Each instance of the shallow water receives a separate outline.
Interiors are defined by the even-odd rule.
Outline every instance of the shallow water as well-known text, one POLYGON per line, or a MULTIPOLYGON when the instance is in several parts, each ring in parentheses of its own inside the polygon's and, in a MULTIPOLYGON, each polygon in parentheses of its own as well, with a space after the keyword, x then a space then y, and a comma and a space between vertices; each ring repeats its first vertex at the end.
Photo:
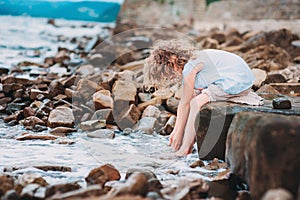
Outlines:
MULTIPOLYGON (((24 141, 18 141, 14 138, 27 131, 20 125, 9 127, 0 120, 0 171, 14 167, 19 167, 19 169, 11 172, 13 174, 22 174, 26 172, 33 172, 41 175, 51 184, 77 181, 84 186, 85 184, 84 179, 88 174, 90 170, 103 164, 108 163, 113 164, 121 173, 123 179, 126 171, 131 168, 142 168, 152 170, 163 183, 173 182, 179 179, 185 178, 203 178, 208 180, 218 172, 210 171, 198 167, 193 169, 188 166, 198 159, 197 151, 183 158, 177 158, 171 155, 174 153, 168 144, 168 137, 155 134, 149 135, 138 132, 126 136, 116 132, 116 137, 113 139, 102 139, 90 138, 83 132, 74 133, 65 138, 76 142, 70 145, 59 144, 55 141, 30 140, 24 141), (71 172, 48 171, 46 172, 32 167, 35 166, 47 166, 45 165, 71 167, 71 172), (179 171, 179 174, 173 175, 170 171, 174 172, 179 171)), ((89 26, 82 26, 87 22, 81 22, 61 20, 56 20, 58 28, 46 23, 48 19, 42 19, 26 17, 18 17, 0 16, 0 64, 8 66, 12 66, 24 60, 38 63, 43 61, 45 57, 55 55, 58 47, 65 47, 69 49, 75 49, 77 45, 70 42, 70 38, 75 37, 100 35, 106 37, 109 33, 108 29, 103 29, 103 26, 114 26, 110 24, 103 24, 93 23, 89 26), (58 35, 68 39, 63 42, 58 40, 58 35), (34 51, 40 51, 39 56, 34 56, 34 51)))

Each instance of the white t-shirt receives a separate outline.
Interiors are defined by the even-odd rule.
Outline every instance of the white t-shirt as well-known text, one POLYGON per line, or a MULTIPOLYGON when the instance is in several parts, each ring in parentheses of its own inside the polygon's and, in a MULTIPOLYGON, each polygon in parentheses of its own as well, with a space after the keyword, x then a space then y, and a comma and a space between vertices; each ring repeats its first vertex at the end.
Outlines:
POLYGON ((204 65, 203 69, 197 73, 194 87, 195 89, 206 88, 211 84, 215 84, 221 88, 225 92, 229 94, 237 94, 249 88, 253 85, 255 78, 247 63, 239 56, 235 54, 228 52, 220 50, 210 49, 206 49, 195 52, 195 59, 190 59, 188 63, 185 65, 182 73, 184 77, 191 72, 191 71, 197 64, 201 63, 205 64, 204 65))

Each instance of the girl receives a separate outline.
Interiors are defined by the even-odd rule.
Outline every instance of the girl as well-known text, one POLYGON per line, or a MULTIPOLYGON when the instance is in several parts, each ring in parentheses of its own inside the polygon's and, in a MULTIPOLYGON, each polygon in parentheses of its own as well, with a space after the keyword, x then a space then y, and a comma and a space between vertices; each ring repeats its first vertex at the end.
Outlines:
POLYGON ((170 84, 181 80, 183 85, 183 93, 177 111, 177 117, 174 129, 170 136, 170 145, 177 151, 176 155, 180 156, 190 154, 196 137, 196 131, 194 125, 196 117, 202 106, 210 102, 219 101, 230 101, 254 105, 262 105, 263 99, 250 90, 252 86, 255 78, 246 62, 239 56, 225 51, 212 49, 200 50, 195 50, 188 42, 176 40, 160 41, 156 43, 144 67, 144 83, 156 86, 161 85, 165 83, 170 84))

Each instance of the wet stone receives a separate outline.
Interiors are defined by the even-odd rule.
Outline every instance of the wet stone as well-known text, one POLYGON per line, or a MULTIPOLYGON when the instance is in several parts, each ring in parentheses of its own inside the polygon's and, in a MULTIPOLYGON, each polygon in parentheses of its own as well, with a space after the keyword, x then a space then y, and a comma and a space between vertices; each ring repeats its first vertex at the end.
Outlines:
POLYGON ((90 171, 90 172, 86 178, 85 179, 88 185, 97 184, 99 184, 103 186, 107 181, 119 180, 121 177, 120 173, 119 172, 113 165, 109 164, 104 164, 106 165, 103 165, 90 171))
POLYGON ((106 126, 106 122, 103 120, 90 120, 82 122, 78 125, 78 129, 79 128, 82 130, 89 131, 97 129, 104 128, 106 126))
POLYGON ((272 104, 274 109, 291 109, 292 105, 291 106, 291 102, 288 98, 282 97, 280 98, 273 99, 272 104))
POLYGON ((0 196, 2 196, 8 191, 12 189, 13 189, 14 185, 14 181, 12 176, 8 175, 4 175, 6 174, 0 176, 0 196))
POLYGON ((105 138, 109 139, 113 139, 115 136, 115 135, 114 131, 107 129, 98 129, 100 130, 96 130, 92 132, 87 132, 87 136, 93 138, 98 138, 105 139, 105 138))

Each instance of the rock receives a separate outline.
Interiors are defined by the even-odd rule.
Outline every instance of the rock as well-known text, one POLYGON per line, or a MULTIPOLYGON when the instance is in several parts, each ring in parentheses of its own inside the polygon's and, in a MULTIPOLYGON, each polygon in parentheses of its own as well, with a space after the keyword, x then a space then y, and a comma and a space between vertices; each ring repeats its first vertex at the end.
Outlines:
POLYGON ((202 167, 205 165, 202 160, 198 160, 193 163, 191 164, 190 165, 191 168, 202 167))
POLYGON ((95 106, 95 110, 103 109, 108 108, 113 108, 113 103, 114 103, 113 99, 109 90, 101 90, 93 94, 93 101, 95 106))
POLYGON ((0 196, 2 196, 8 191, 13 189, 14 187, 14 180, 12 176, 4 174, 3 173, 0 177, 0 196))
POLYGON ((37 84, 41 82, 39 80, 33 81, 35 80, 30 80, 25 78, 21 78, 17 77, 19 78, 12 76, 6 76, 3 78, 1 78, 1 82, 3 85, 6 84, 20 84, 24 86, 32 85, 33 84, 37 84))
POLYGON ((33 134, 28 133, 24 134, 20 136, 16 137, 16 140, 22 141, 27 140, 56 140, 57 138, 56 136, 48 134, 33 134))
POLYGON ((280 98, 273 99, 272 104, 274 109, 291 109, 291 102, 288 98, 282 97, 280 98))
POLYGON ((25 107, 23 110, 23 111, 24 118, 31 117, 29 116, 34 116, 36 111, 32 108, 30 107, 25 107))
POLYGON ((62 194, 60 193, 54 194, 56 195, 51 196, 50 200, 62 200, 79 199, 83 199, 85 198, 90 199, 93 197, 98 197, 105 194, 105 192, 101 186, 99 185, 90 185, 85 188, 77 190, 73 190, 62 194))
POLYGON ((82 122, 78 125, 78 129, 79 127, 80 129, 85 131, 89 131, 97 129, 104 128, 106 126, 106 122, 103 120, 89 120, 87 121, 82 122))
POLYGON ((109 139, 113 139, 115 136, 115 135, 114 131, 107 129, 98 129, 100 130, 96 130, 92 132, 87 132, 87 136, 93 138, 98 138, 105 139, 105 138, 109 139))
POLYGON ((226 200, 231 200, 236 198, 238 194, 237 191, 237 187, 232 184, 231 184, 229 179, 223 179, 225 180, 221 180, 213 181, 209 182, 209 186, 208 195, 210 197, 220 198, 226 200))
POLYGON ((107 71, 100 74, 101 80, 101 84, 100 82, 101 86, 102 86, 107 90, 111 90, 112 87, 114 83, 117 79, 117 73, 113 71, 107 71))
POLYGON ((249 186, 251 195, 255 199, 261 199, 266 191, 273 188, 283 188, 289 190, 295 198, 298 191, 298 187, 300 172, 298 169, 300 164, 300 160, 296 159, 300 154, 300 149, 298 148, 300 140, 299 127, 300 129, 300 116, 290 116, 270 113, 242 112, 236 115, 232 121, 227 138, 226 161, 229 165, 232 173, 238 176, 247 182, 249 186))
POLYGON ((172 115, 168 120, 162 129, 159 131, 161 135, 170 135, 173 130, 175 126, 176 120, 176 115, 172 115))
POLYGON ((158 119, 160 117, 161 113, 161 111, 155 106, 149 105, 151 106, 149 106, 143 111, 142 118, 145 117, 152 117, 158 119))
POLYGON ((151 100, 152 94, 148 93, 145 93, 139 92, 138 95, 140 102, 146 102, 150 100, 151 100))
POLYGON ((22 185, 24 187, 30 184, 36 184, 40 186, 45 186, 49 185, 44 178, 40 175, 33 173, 24 173, 18 180, 18 184, 22 185))
POLYGON ((20 197, 21 195, 21 199, 44 199, 45 197, 46 188, 45 187, 41 187, 40 185, 33 183, 34 184, 29 184, 27 185, 23 188, 20 197))
POLYGON ((71 167, 65 166, 34 166, 35 168, 45 171, 55 171, 66 172, 70 172, 72 171, 71 167))
POLYGON ((114 190, 111 190, 108 194, 109 197, 120 196, 129 194, 132 195, 139 195, 145 197, 148 191, 148 185, 147 178, 144 174, 136 172, 137 173, 134 173, 130 176, 129 177, 124 184, 120 185, 122 186, 114 190))
POLYGON ((92 117, 91 116, 91 120, 104 120, 107 122, 105 123, 112 124, 114 123, 114 121, 112 113, 112 109, 103 109, 95 111, 92 117))
POLYGON ((137 130, 145 132, 147 134, 154 134, 154 132, 158 132, 160 128, 158 122, 156 118, 152 117, 144 117, 142 118, 138 121, 138 123, 132 128, 135 130, 137 130))
POLYGON ((265 99, 272 100, 274 97, 275 95, 276 97, 281 94, 275 89, 271 86, 267 84, 265 85, 264 85, 257 90, 256 93, 261 96, 261 97, 265 99))
POLYGON ((283 69, 288 66, 291 62, 291 58, 289 54, 283 49, 280 48, 273 45, 262 45, 264 46, 259 46, 255 48, 248 51, 243 56, 244 60, 249 64, 250 68, 257 68, 262 69, 268 72, 283 69))
POLYGON ((79 190, 81 187, 76 183, 67 183, 63 184, 57 184, 48 186, 46 190, 46 196, 45 194, 46 198, 47 198, 54 195, 55 194, 61 194, 66 193, 72 191, 79 190))
POLYGON ((272 84, 268 84, 271 86, 281 93, 281 94, 285 94, 292 95, 290 94, 300 93, 300 83, 270 83, 272 84))
POLYGON ((219 42, 215 39, 213 39, 208 37, 206 38, 201 42, 203 44, 201 45, 203 49, 218 49, 219 45, 219 42))
POLYGON ((166 103, 167 105, 167 110, 168 110, 174 114, 178 113, 177 112, 177 109, 179 104, 179 100, 173 97, 172 97, 168 99, 166 103))
POLYGON ((292 200, 294 199, 292 194, 288 191, 284 189, 280 188, 278 189, 271 189, 269 190, 263 195, 262 200, 273 200, 277 199, 284 200, 292 200))
POLYGON ((256 88, 260 88, 260 87, 265 81, 267 77, 267 74, 265 70, 257 69, 252 69, 252 71, 253 75, 254 73, 255 79, 253 86, 256 88))
POLYGON ((265 81, 264 82, 265 84, 274 83, 283 83, 287 82, 286 78, 281 74, 275 71, 276 72, 272 72, 268 73, 268 75, 265 81))
POLYGON ((238 192, 238 196, 237 196, 236 200, 251 200, 250 192, 245 190, 240 191, 238 192))
POLYGON ((87 79, 80 79, 78 82, 76 91, 80 93, 84 98, 85 99, 87 100, 92 97, 93 94, 98 91, 104 88, 101 87, 101 86, 94 82, 87 79))
POLYGON ((152 170, 143 169, 134 168, 127 170, 125 177, 125 179, 128 179, 132 174, 137 173, 141 173, 145 175, 147 179, 148 180, 152 179, 156 179, 157 177, 154 172, 150 171, 152 170))
POLYGON ((33 116, 31 116, 24 119, 25 120, 20 121, 25 127, 29 126, 31 127, 35 127, 35 125, 45 125, 45 122, 37 117, 33 116))
POLYGON ((8 74, 9 70, 10 72, 10 67, 8 66, 2 65, 1 63, 0 68, 0 74, 8 74))
POLYGON ((137 97, 137 89, 134 83, 129 81, 116 81, 113 86, 112 93, 114 97, 114 101, 116 102, 120 102, 120 104, 124 102, 128 105, 132 103, 136 103, 137 97))
POLYGON ((162 99, 158 97, 154 98, 153 98, 148 101, 138 104, 138 106, 139 110, 143 110, 147 107, 151 105, 155 106, 156 105, 158 106, 162 104, 162 99))
POLYGON ((225 42, 226 42, 226 37, 224 33, 220 31, 219 31, 212 33, 210 36, 211 38, 217 40, 219 44, 221 44, 225 42))
POLYGON ((48 91, 42 91, 38 89, 31 89, 30 92, 30 99, 33 100, 37 99, 39 95, 43 95, 43 99, 45 97, 48 97, 49 93, 48 91))
POLYGON ((50 129, 50 134, 57 136, 63 137, 69 135, 73 132, 77 132, 77 130, 73 128, 63 127, 57 127, 55 128, 51 130, 50 129))
POLYGON ((102 187, 108 181, 119 180, 121 177, 119 172, 113 165, 109 164, 104 164, 106 165, 103 165, 90 171, 88 175, 85 179, 88 185, 96 184, 100 184, 102 187))
POLYGON ((125 107, 121 106, 124 110, 120 111, 122 110, 115 109, 116 106, 114 106, 113 115, 116 123, 118 127, 122 130, 123 130, 126 128, 131 128, 136 124, 140 117, 141 113, 141 111, 133 104, 132 103, 129 107, 125 107), (123 114, 121 114, 125 111, 127 111, 123 114))
POLYGON ((84 76, 92 75, 95 71, 94 68, 94 66, 90 64, 84 64, 86 65, 82 65, 76 70, 76 74, 84 76))
POLYGON ((65 89, 63 85, 60 81, 55 80, 51 82, 48 89, 49 94, 49 98, 52 98, 60 94, 64 94, 65 93, 64 91, 65 89))
POLYGON ((171 90, 170 88, 164 88, 156 90, 153 94, 153 97, 158 97, 162 99, 162 100, 166 100, 172 97, 174 94, 171 90))
POLYGON ((24 90, 25 89, 24 86, 25 85, 14 83, 10 84, 3 84, 2 89, 3 87, 3 92, 6 93, 12 93, 12 92, 20 89, 24 90))
POLYGON ((56 108, 50 112, 48 120, 48 123, 51 128, 60 127, 58 126, 69 127, 73 128, 75 121, 75 119, 73 115, 72 109, 69 109, 71 108, 61 106, 56 108))
POLYGON ((234 116, 238 113, 243 111, 254 112, 261 112, 266 114, 270 113, 274 113, 286 115, 300 115, 300 111, 297 109, 272 109, 271 103, 266 102, 265 106, 251 106, 247 105, 237 104, 226 102, 215 102, 207 104, 200 110, 199 115, 199 123, 196 124, 195 128, 197 135, 197 142, 199 158, 206 160, 211 160, 214 158, 218 158, 224 160, 225 156, 225 144, 228 130, 234 116))
POLYGON ((12 190, 7 191, 3 197, 2 195, 2 200, 19 200, 20 198, 18 194, 15 190, 12 189, 12 190))

